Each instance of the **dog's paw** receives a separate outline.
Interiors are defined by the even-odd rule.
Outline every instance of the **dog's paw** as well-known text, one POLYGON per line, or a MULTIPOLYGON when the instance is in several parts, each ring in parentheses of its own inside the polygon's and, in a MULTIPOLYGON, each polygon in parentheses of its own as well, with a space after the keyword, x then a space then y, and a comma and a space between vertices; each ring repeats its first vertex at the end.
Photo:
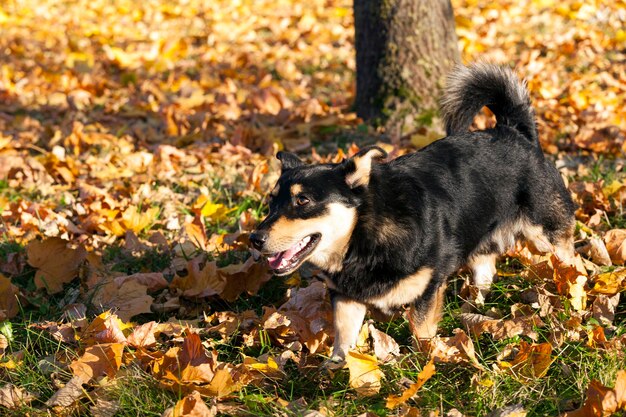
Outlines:
POLYGON ((324 370, 333 371, 340 369, 342 369, 346 364, 345 357, 344 357, 340 355, 333 355, 322 363, 322 367, 324 370))

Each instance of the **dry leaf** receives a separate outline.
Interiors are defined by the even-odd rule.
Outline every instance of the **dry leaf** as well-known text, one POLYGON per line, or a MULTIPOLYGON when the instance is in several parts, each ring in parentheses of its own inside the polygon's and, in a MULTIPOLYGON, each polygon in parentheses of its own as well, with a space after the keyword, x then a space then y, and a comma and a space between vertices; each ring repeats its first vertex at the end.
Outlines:
POLYGON ((464 331, 460 329, 454 329, 454 337, 443 337, 437 336, 431 340, 422 342, 422 348, 428 349, 432 358, 437 362, 452 363, 459 363, 468 362, 477 368, 482 370, 483 368, 478 361, 476 357, 473 343, 464 331))
POLYGON ((626 229, 613 229, 615 230, 610 230, 604 235, 604 239, 608 252, 613 263, 620 265, 624 265, 626 258, 626 229))
POLYGON ((19 311, 18 297, 19 291, 17 287, 11 283, 11 280, 0 273, 0 321, 2 321, 15 317, 19 311))
POLYGON ((547 372, 554 359, 551 355, 552 351, 552 347, 549 343, 533 344, 521 341, 519 345, 519 349, 512 361, 502 361, 498 363, 501 368, 509 369, 517 377, 523 381, 530 381, 544 376, 547 372))
POLYGON ((177 402, 174 407, 168 409, 164 412, 163 417, 181 417, 185 416, 192 417, 213 417, 217 415, 217 410, 215 407, 209 408, 202 399, 200 395, 197 391, 194 391, 177 402))
POLYGON ((122 343, 106 343, 92 346, 87 348, 82 356, 69 365, 74 375, 78 377, 85 383, 87 383, 102 376, 106 375, 113 378, 121 366, 122 360, 122 354, 124 346, 122 343))
POLYGON ((492 335, 495 340, 500 340, 524 334, 533 340, 537 340, 538 335, 534 327, 542 327, 546 325, 539 317, 534 315, 517 317, 505 320, 501 319, 494 319, 490 317, 478 314, 470 313, 461 313, 460 320, 466 327, 469 331, 477 337, 486 332, 492 335))
POLYGON ((140 326, 134 328, 132 333, 128 336, 127 340, 128 344, 134 347, 139 348, 147 348, 156 345, 156 341, 155 334, 159 325, 155 321, 151 321, 140 326))
POLYGON ((626 291, 626 268, 621 268, 613 271, 600 274, 593 277, 594 286, 593 287, 593 291, 597 293, 609 295, 614 295, 622 291, 626 291))
POLYGON ((576 410, 562 414, 561 417, 607 417, 619 411, 626 411, 626 371, 620 370, 617 374, 614 390, 602 385, 598 380, 592 380, 590 383, 586 393, 586 398, 582 407, 576 410))
POLYGON ((364 354, 351 350, 346 356, 346 362, 350 375, 350 387, 354 389, 359 396, 369 396, 376 395, 379 391, 381 387, 381 379, 384 375, 378 366, 376 357, 364 354))
POLYGON ((9 383, 5 385, 0 388, 0 406, 9 409, 15 409, 26 405, 32 401, 36 397, 26 392, 21 388, 9 383))
POLYGON ((46 403, 47 406, 61 411, 66 409, 71 406, 82 397, 86 395, 86 393, 82 386, 84 382, 82 378, 78 376, 74 376, 67 382, 65 386, 61 388, 56 392, 53 395, 46 403))
POLYGON ((54 237, 41 241, 33 241, 27 245, 28 263, 36 269, 35 282, 37 288, 46 288, 49 294, 54 294, 63 290, 63 284, 68 283, 77 277, 79 267, 85 258, 87 253, 85 249, 81 246, 75 249, 69 248, 67 241, 54 237))
POLYGON ((390 409, 394 409, 400 405, 405 403, 416 394, 419 389, 423 386, 425 382, 433 376, 435 372, 435 368, 434 359, 431 359, 422 370, 418 375, 416 383, 410 385, 410 387, 403 392, 400 396, 390 396, 387 398, 386 407, 390 409))

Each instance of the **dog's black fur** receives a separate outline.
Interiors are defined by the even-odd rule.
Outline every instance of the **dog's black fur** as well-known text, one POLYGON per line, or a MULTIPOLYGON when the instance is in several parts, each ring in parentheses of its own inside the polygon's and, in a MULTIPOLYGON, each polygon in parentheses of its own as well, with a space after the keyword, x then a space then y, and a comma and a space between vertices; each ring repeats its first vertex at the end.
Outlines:
MULTIPOLYGON (((347 240, 338 239, 336 253, 316 260, 315 254, 319 244, 335 232, 311 233, 301 259, 295 254, 293 263, 279 270, 280 275, 291 272, 307 259, 327 272, 335 306, 354 304, 359 327, 361 307, 392 293, 381 305, 391 307, 404 299, 394 289, 404 293, 414 291, 413 305, 415 321, 437 321, 431 310, 441 308, 441 301, 435 301, 448 276, 470 261, 495 273, 495 267, 481 265, 507 249, 512 239, 525 238, 543 250, 556 250, 557 255, 566 258, 573 256, 572 238, 574 205, 557 170, 544 156, 539 145, 533 111, 525 88, 509 70, 489 65, 458 68, 449 79, 442 108, 448 136, 420 150, 385 163, 374 162, 387 156, 379 147, 366 148, 341 164, 306 165, 293 154, 281 152, 282 172, 270 203, 270 213, 251 237, 254 246, 277 259, 304 236, 272 245, 272 237, 283 224, 293 228, 293 235, 313 224, 335 220, 338 214, 328 212, 331 204, 339 204, 343 218, 336 225, 353 222, 351 230, 337 232, 337 236, 348 233, 347 240), (469 132, 473 118, 485 105, 496 115, 496 127, 483 131, 469 132), (420 271, 424 272, 419 281, 407 279, 420 271)), ((338 329, 335 353, 340 360, 348 346, 354 343, 354 324, 341 323, 340 317, 335 323, 337 328, 350 327, 343 336, 338 329)), ((351 316, 352 310, 347 311, 339 316, 351 316)), ((424 337, 433 337, 430 330, 424 337)))

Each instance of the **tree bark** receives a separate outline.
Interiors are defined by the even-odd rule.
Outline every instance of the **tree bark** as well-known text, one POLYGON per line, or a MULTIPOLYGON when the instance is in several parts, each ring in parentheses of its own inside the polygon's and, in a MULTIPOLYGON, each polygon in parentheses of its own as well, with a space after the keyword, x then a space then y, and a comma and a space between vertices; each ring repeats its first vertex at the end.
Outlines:
POLYGON ((460 59, 457 44, 453 12, 450 0, 354 0, 357 85, 355 106, 358 116, 375 124, 384 126, 388 135, 393 139, 397 139, 403 134, 430 123, 437 110, 437 103, 445 76, 460 59))

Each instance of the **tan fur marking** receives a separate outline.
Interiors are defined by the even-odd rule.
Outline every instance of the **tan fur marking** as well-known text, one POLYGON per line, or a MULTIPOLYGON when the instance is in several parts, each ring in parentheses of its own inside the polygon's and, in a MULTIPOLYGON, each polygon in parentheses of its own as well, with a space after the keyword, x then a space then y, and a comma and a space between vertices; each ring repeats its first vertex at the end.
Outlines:
POLYGON ((430 301, 430 306, 426 310, 426 315, 418 317, 413 306, 411 308, 409 314, 409 325, 413 336, 417 339, 429 339, 435 337, 437 332, 438 324, 443 315, 443 308, 445 297, 446 286, 442 285, 430 301))
POLYGON ((404 239, 407 234, 407 229, 400 227, 396 222, 388 218, 384 218, 376 230, 379 241, 384 242, 392 242, 400 239, 404 239))
POLYGON ((366 306, 359 302, 345 298, 338 298, 334 304, 333 318, 335 331, 335 338, 333 348, 333 360, 343 360, 346 354, 350 348, 356 345, 358 336, 366 311, 366 306))
POLYGON ((303 185, 295 183, 297 184, 293 184, 290 188, 290 191, 291 195, 295 197, 296 196, 302 192, 302 186, 303 185))
POLYGON ((415 273, 406 277, 401 280, 389 291, 383 295, 368 300, 368 302, 385 312, 387 312, 396 307, 412 302, 424 293, 432 277, 433 272, 432 268, 422 268, 415 273))
POLYGON ((273 197, 276 197, 279 193, 280 187, 278 183, 277 183, 273 189, 270 193, 273 197))
POLYGON ((316 233, 322 234, 320 242, 311 254, 308 260, 315 265, 332 273, 340 270, 352 232, 357 221, 356 209, 344 206, 338 203, 330 203, 328 207, 328 213, 319 217, 310 219, 289 219, 281 217, 271 227, 266 247, 269 252, 278 252, 286 250, 296 244, 306 236, 316 233))
POLYGON ((375 148, 360 156, 355 156, 353 159, 356 167, 355 171, 346 176, 346 183, 352 188, 369 184, 372 162, 373 159, 377 159, 383 157, 384 155, 380 150, 375 148))

